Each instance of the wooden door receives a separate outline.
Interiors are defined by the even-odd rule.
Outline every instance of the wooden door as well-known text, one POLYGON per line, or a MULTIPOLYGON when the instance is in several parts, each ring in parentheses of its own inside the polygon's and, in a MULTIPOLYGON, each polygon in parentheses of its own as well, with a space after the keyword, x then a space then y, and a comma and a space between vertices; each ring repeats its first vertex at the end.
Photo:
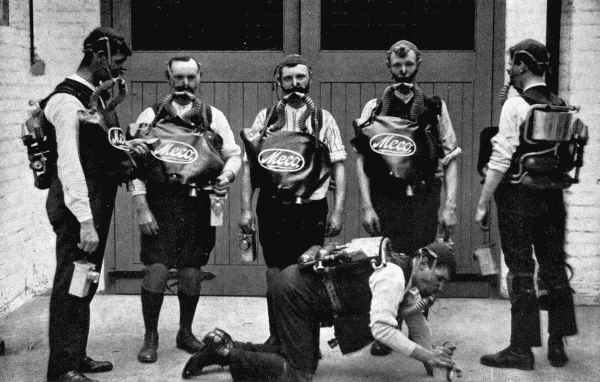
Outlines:
POLYGON ((347 207, 340 242, 367 235, 361 223, 360 197, 355 170, 356 155, 348 142, 354 135, 352 121, 359 117, 366 102, 382 95, 384 89, 390 84, 391 76, 385 64, 386 52, 394 42, 405 39, 415 43, 421 51, 422 63, 416 79, 426 95, 439 95, 445 102, 463 154, 459 162, 459 172, 457 204, 458 225, 452 237, 458 257, 458 273, 463 274, 478 274, 479 267, 472 257, 473 250, 482 244, 483 235, 473 221, 474 211, 479 195, 480 179, 475 167, 481 129, 492 122, 494 80, 494 45, 495 5, 493 0, 407 1, 374 0, 367 2, 356 0, 324 0, 318 1, 303 0, 302 7, 301 52, 313 65, 312 94, 322 107, 332 112, 340 127, 350 157, 346 163, 347 185, 347 207))
MULTIPOLYGON (((122 124, 134 122, 140 112, 165 96, 170 91, 165 79, 166 61, 177 55, 190 55, 201 63, 200 99, 224 112, 229 122, 237 142, 241 145, 239 134, 243 127, 251 125, 259 110, 276 102, 272 87, 274 66, 287 54, 299 52, 299 0, 224 0, 209 3, 192 0, 114 0, 105 5, 112 10, 111 26, 124 33, 132 45, 133 55, 127 64, 126 76, 130 91, 126 107, 119 111, 122 124)), ((225 206, 224 225, 217 229, 216 245, 208 265, 202 269, 217 276, 213 280, 204 282, 202 293, 212 295, 262 295, 266 289, 264 260, 260 257, 254 264, 242 264, 238 246, 241 175, 232 188, 225 206)), ((116 206, 112 243, 106 254, 110 289, 117 293, 139 293, 141 270, 139 233, 130 195, 120 188, 116 206)))
MULTIPOLYGON (((310 95, 319 105, 332 113, 339 125, 349 156, 346 163, 347 195, 344 229, 334 240, 341 243, 366 234, 360 223, 360 199, 355 172, 355 155, 349 143, 354 134, 350 123, 360 115, 363 106, 370 99, 377 97, 390 82, 390 75, 385 65, 385 52, 398 39, 412 40, 422 51, 423 62, 417 80, 427 95, 437 94, 446 102, 463 155, 459 165, 458 229, 453 236, 459 258, 459 272, 465 280, 471 280, 480 270, 472 258, 472 251, 485 240, 473 221, 474 208, 479 194, 479 178, 475 170, 479 132, 495 120, 499 107, 494 95, 502 84, 504 61, 504 1, 480 0, 427 1, 411 0, 396 1, 390 0, 224 0, 212 5, 208 14, 193 0, 143 0, 104 0, 103 25, 112 25, 125 34, 132 43, 134 52, 126 74, 131 90, 125 110, 120 110, 123 124, 132 122, 142 110, 169 92, 164 75, 166 61, 174 55, 189 54, 202 63, 201 98, 224 112, 238 140, 241 127, 251 124, 258 111, 277 101, 271 85, 274 66, 284 55, 301 52, 313 66, 313 78, 310 95)), ((203 284, 203 294, 230 295, 265 295, 264 261, 261 256, 255 264, 242 264, 239 256, 237 224, 240 206, 240 183, 238 179, 230 194, 225 215, 225 225, 217 230, 217 245, 205 270, 216 275, 215 279, 203 284)), ((143 266, 139 260, 139 234, 129 195, 121 189, 117 202, 112 240, 107 251, 107 267, 111 276, 109 286, 115 293, 139 293, 139 275, 143 266)), ((488 295, 485 283, 475 283, 475 290, 450 293, 465 296, 488 295)))

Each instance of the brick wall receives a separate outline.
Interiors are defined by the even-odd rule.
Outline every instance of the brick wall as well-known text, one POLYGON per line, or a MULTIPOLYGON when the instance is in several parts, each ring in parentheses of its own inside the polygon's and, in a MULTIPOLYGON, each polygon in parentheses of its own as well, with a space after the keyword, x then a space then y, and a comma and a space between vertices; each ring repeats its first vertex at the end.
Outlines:
MULTIPOLYGON (((575 299, 577 304, 600 304, 600 206, 600 137, 595 123, 600 119, 600 68, 597 63, 600 62, 600 2, 593 0, 563 0, 562 4, 559 79, 559 95, 571 104, 581 106, 580 118, 590 126, 590 139, 586 148, 585 163, 580 174, 581 183, 572 187, 565 192, 568 211, 566 252, 570 255, 568 261, 576 270, 571 285, 576 292, 575 299)), ((526 38, 533 38, 542 42, 546 41, 546 0, 531 0, 526 2, 517 0, 507 0, 506 31, 506 48, 526 38)), ((502 295, 507 296, 505 278, 507 268, 502 263, 502 295)))
POLYGON ((9 8, 10 26, 0 26, 0 228, 0 318, 36 294, 42 293, 50 288, 54 271, 54 242, 55 238, 47 219, 44 205, 47 192, 35 189, 24 146, 21 141, 21 124, 27 116, 29 100, 42 98, 51 91, 56 84, 75 71, 82 57, 81 48, 83 39, 89 31, 100 24, 99 0, 34 0, 34 30, 36 51, 45 64, 45 75, 33 76, 30 71, 29 1, 10 0, 9 8))
POLYGON ((600 134, 598 129, 600 118, 600 40, 600 3, 596 0, 563 0, 562 4, 559 85, 559 94, 571 104, 581 106, 579 117, 590 127, 590 138, 586 147, 585 162, 580 174, 580 184, 572 187, 566 193, 569 215, 567 225, 567 252, 570 256, 569 262, 576 270, 571 286, 576 290, 576 302, 583 304, 600 304, 600 134))

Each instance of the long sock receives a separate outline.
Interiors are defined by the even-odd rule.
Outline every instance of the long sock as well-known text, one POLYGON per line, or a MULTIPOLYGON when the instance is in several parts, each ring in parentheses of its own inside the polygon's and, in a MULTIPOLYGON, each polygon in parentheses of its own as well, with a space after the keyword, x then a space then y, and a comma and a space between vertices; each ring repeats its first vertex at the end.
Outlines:
POLYGON ((178 290, 178 297, 180 309, 180 328, 185 329, 191 329, 196 309, 199 299, 200 295, 188 295, 178 290))
POLYGON ((164 293, 158 293, 149 291, 142 287, 141 290, 142 312, 146 331, 147 332, 157 331, 160 312, 163 303, 164 297, 164 293))

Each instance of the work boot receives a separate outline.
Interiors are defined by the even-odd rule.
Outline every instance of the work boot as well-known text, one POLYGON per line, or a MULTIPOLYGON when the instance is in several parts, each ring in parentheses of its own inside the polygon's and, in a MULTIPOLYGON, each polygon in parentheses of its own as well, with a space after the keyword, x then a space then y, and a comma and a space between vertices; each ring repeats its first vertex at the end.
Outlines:
POLYGON ((550 335, 548 341, 548 359, 553 367, 563 367, 569 360, 565 352, 564 348, 563 337, 559 335, 550 335))
POLYGON ((223 367, 229 365, 229 355, 230 351, 233 347, 233 343, 229 334, 217 328, 214 329, 214 330, 206 334, 202 341, 204 343, 204 347, 197 352, 189 359, 184 367, 182 374, 182 379, 188 379, 194 376, 200 375, 204 367, 215 365, 219 365, 223 367))
POLYGON ((200 350, 203 346, 202 342, 199 341, 192 333, 191 329, 187 328, 180 328, 177 334, 176 339, 176 347, 183 350, 187 351, 189 353, 193 354, 200 350))
POLYGON ((145 333, 143 346, 142 347, 138 354, 138 361, 142 363, 153 363, 157 361, 157 353, 159 337, 157 331, 151 331, 145 333))
POLYGON ((480 358, 480 363, 487 366, 502 368, 513 368, 523 370, 534 370, 534 355, 530 349, 525 350, 523 349, 512 349, 509 347, 499 352, 494 354, 485 355, 480 358))
POLYGON ((98 373, 110 371, 113 369, 113 364, 108 361, 97 361, 91 358, 86 356, 79 366, 79 371, 83 373, 98 373))
POLYGON ((376 341, 371 345, 370 354, 374 356, 384 356, 389 354, 392 352, 392 348, 378 341, 376 341))
POLYGON ((83 374, 77 370, 73 370, 66 373, 62 375, 51 381, 52 382, 99 382, 98 380, 94 380, 87 377, 83 374))

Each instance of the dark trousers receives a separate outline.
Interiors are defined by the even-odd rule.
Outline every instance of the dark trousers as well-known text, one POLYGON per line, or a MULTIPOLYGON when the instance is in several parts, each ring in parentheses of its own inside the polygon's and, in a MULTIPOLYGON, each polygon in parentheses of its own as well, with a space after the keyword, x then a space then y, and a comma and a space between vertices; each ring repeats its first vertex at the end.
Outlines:
POLYGON ((370 186, 372 205, 380 220, 381 234, 391 240, 393 249, 397 252, 410 255, 420 248, 434 242, 437 234, 438 222, 438 215, 440 207, 441 179, 432 179, 420 187, 414 189, 412 196, 406 195, 406 184, 401 180, 387 178, 382 180, 374 179, 370 180, 370 186))
POLYGON ((154 235, 141 234, 141 246, 140 259, 146 265, 157 263, 165 264, 170 268, 199 268, 207 264, 212 250, 215 244, 216 227, 210 225, 211 205, 209 193, 199 191, 196 197, 189 196, 189 187, 179 185, 148 182, 146 198, 150 209, 154 216, 159 227, 158 234, 154 235))
POLYGON ((91 284, 88 296, 82 298, 73 296, 68 293, 74 268, 73 261, 85 259, 96 265, 96 270, 100 271, 102 263, 111 220, 116 192, 116 185, 103 181, 87 180, 90 202, 95 225, 99 238, 99 244, 97 250, 90 254, 85 253, 76 246, 80 240, 80 224, 64 204, 64 199, 60 182, 56 176, 48 195, 47 206, 48 215, 56 236, 56 269, 50 301, 49 312, 49 344, 50 352, 48 364, 47 378, 51 380, 69 371, 79 369, 81 361, 85 358, 90 324, 90 304, 97 289, 97 284, 91 284))
POLYGON ((577 329, 572 292, 570 288, 565 263, 567 255, 564 249, 565 239, 566 210, 563 198, 562 190, 535 190, 516 185, 501 185, 494 196, 498 207, 498 216, 501 244, 509 274, 509 290, 512 306, 511 312, 512 326, 511 344, 515 342, 522 347, 538 346, 541 344, 539 322, 539 313, 535 296, 533 278, 535 268, 534 253, 539 266, 538 278, 548 289, 551 301, 548 315, 548 333, 563 336, 576 335, 577 329))
POLYGON ((311 381, 317 368, 319 347, 320 322, 322 317, 331 313, 331 306, 327 293, 319 276, 314 273, 300 273, 297 264, 286 268, 277 275, 273 281, 273 296, 274 316, 278 336, 281 343, 280 348, 255 346, 254 348, 238 349, 231 352, 231 372, 235 381, 311 381))
POLYGON ((268 268, 266 276, 267 284, 267 302, 270 330, 270 334, 276 337, 274 326, 274 317, 272 299, 273 288, 272 281, 279 272, 288 266, 297 263, 300 256, 313 245, 324 245, 325 226, 328 212, 327 199, 318 200, 303 204, 285 203, 275 198, 266 191, 261 190, 257 202, 257 215, 259 227, 259 239, 262 249, 265 262, 268 268))

